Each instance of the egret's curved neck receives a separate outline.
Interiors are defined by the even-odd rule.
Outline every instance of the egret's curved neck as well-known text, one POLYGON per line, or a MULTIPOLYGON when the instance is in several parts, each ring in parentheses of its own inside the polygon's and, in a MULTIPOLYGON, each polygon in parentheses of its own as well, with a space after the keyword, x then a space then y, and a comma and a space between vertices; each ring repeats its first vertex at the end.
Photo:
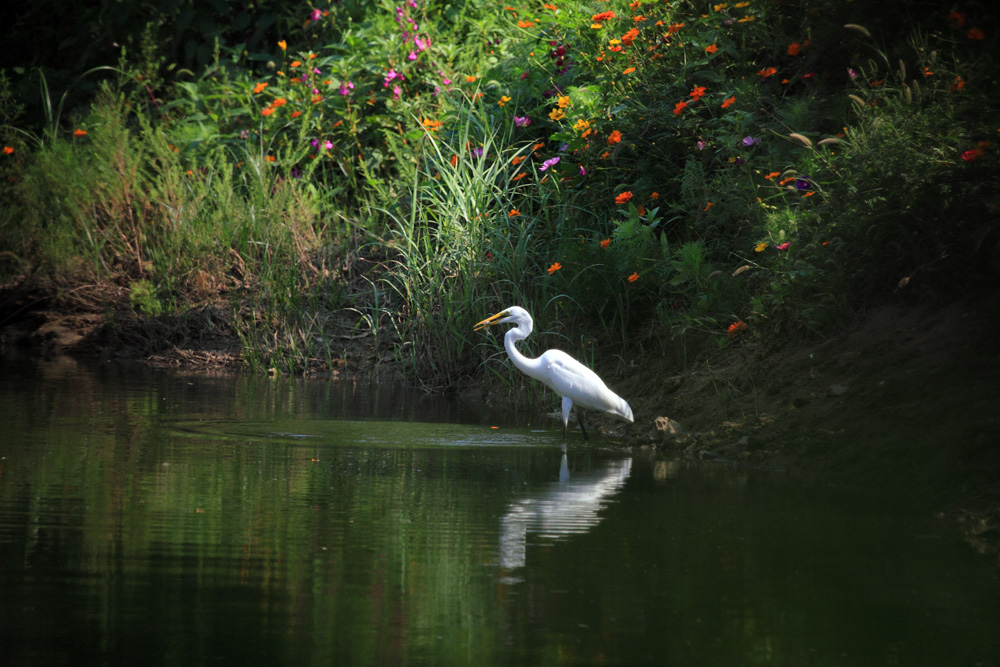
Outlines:
POLYGON ((529 323, 526 328, 522 328, 522 324, 519 324, 507 331, 504 338, 504 342, 507 353, 511 360, 518 369, 530 376, 540 380, 544 378, 542 373, 541 362, 539 358, 529 358, 525 356, 516 348, 515 343, 526 338, 531 332, 531 327, 529 323))

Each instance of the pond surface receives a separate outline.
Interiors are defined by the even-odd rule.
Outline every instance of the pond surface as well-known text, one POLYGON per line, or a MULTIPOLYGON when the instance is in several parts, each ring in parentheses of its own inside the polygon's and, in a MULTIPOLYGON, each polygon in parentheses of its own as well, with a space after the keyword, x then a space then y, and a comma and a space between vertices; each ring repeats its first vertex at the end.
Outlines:
POLYGON ((188 376, 106 366, 91 367, 63 360, 3 362, 0 387, 0 665, 32 665, 563 665, 1000 665, 1000 580, 993 561, 972 552, 932 510, 893 499, 807 485, 778 475, 675 461, 650 452, 626 452, 609 440, 573 438, 564 452, 557 424, 530 427, 498 420, 474 405, 346 382, 188 376))

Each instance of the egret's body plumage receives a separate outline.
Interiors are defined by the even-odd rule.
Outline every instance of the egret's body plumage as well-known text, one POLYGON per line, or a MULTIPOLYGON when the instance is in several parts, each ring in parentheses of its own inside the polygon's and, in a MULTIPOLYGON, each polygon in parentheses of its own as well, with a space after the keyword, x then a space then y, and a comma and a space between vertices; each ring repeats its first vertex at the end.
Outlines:
MULTIPOLYGON (((524 356, 516 347, 516 342, 524 339, 532 332, 533 322, 529 313, 521 307, 513 306, 477 324, 475 330, 480 330, 496 324, 511 323, 515 325, 506 332, 504 339, 505 348, 511 360, 517 368, 529 376, 538 380, 562 396, 562 414, 565 434, 571 409, 575 402, 577 407, 598 410, 619 416, 631 423, 633 419, 632 410, 626 401, 610 390, 595 372, 565 352, 553 348, 534 359, 524 356)), ((585 438, 587 437, 578 409, 578 420, 585 438)))

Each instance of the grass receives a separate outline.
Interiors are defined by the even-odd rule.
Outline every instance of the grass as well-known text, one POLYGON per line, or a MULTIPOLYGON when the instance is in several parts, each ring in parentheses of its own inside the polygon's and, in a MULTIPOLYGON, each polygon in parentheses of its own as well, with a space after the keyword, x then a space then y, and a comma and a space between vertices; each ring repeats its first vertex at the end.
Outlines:
MULTIPOLYGON (((867 22, 883 10, 859 2, 826 16, 768 3, 712 6, 601 3, 616 16, 599 20, 589 2, 504 9, 476 1, 456 8, 425 1, 392 8, 332 5, 319 20, 285 17, 266 54, 213 43, 210 60, 200 71, 176 74, 172 86, 156 92, 149 85, 168 69, 152 47, 122 58, 90 105, 67 110, 43 85, 44 141, 31 141, 10 76, 0 76, 0 105, 9 120, 3 131, 0 276, 69 291, 111 317, 204 326, 206 308, 216 312, 250 370, 296 373, 333 367, 347 354, 368 368, 389 362, 430 389, 446 389, 459 379, 490 371, 513 379, 498 343, 472 334, 472 323, 513 303, 529 308, 540 325, 528 348, 563 347, 605 359, 672 340, 679 364, 688 363, 704 345, 730 345, 742 337, 809 335, 831 331, 873 302, 930 295, 945 299, 990 289, 998 275, 997 64, 989 52, 988 16, 913 15, 910 23, 867 22)), ((145 346, 177 344, 151 326, 145 346)))

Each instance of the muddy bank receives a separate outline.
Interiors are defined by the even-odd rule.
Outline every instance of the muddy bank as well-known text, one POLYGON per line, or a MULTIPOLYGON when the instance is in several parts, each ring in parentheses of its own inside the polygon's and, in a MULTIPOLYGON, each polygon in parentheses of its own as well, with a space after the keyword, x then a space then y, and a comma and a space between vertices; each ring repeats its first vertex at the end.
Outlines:
MULTIPOLYGON (((631 403, 637 422, 629 426, 612 418, 592 417, 598 430, 622 436, 620 442, 635 447, 656 447, 674 455, 779 470, 822 483, 860 489, 879 488, 930 507, 961 523, 971 543, 982 551, 1000 555, 1000 395, 996 379, 1000 373, 998 304, 978 302, 935 307, 883 307, 868 314, 854 326, 828 338, 806 342, 762 341, 747 335, 722 348, 704 349, 683 369, 665 341, 656 352, 644 351, 598 371, 631 403)), ((136 361, 153 365, 216 372, 240 372, 241 360, 238 342, 226 334, 223 317, 217 313, 194 314, 205 320, 195 326, 120 318, 111 325, 107 314, 71 308, 29 290, 6 287, 0 290, 0 348, 20 347, 40 355, 70 354, 136 361)), ((365 375, 377 360, 364 340, 355 340, 353 351, 324 372, 329 377, 365 375)), ((469 391, 480 392, 486 401, 504 405, 512 396, 495 393, 485 381, 472 379, 469 391)))
POLYGON ((627 383, 635 389, 634 410, 641 418, 627 432, 635 444, 648 443, 698 459, 719 459, 745 465, 778 469, 824 483, 859 489, 878 488, 935 508, 961 522, 969 540, 981 550, 1000 553, 1000 388, 1000 349, 997 345, 997 311, 994 304, 972 303, 920 308, 886 307, 876 310, 847 331, 816 342, 772 347, 749 341, 703 357, 688 370, 665 377, 646 367, 627 383), (666 416, 683 427, 680 432, 661 421, 658 428, 649 426, 651 418, 666 416))

